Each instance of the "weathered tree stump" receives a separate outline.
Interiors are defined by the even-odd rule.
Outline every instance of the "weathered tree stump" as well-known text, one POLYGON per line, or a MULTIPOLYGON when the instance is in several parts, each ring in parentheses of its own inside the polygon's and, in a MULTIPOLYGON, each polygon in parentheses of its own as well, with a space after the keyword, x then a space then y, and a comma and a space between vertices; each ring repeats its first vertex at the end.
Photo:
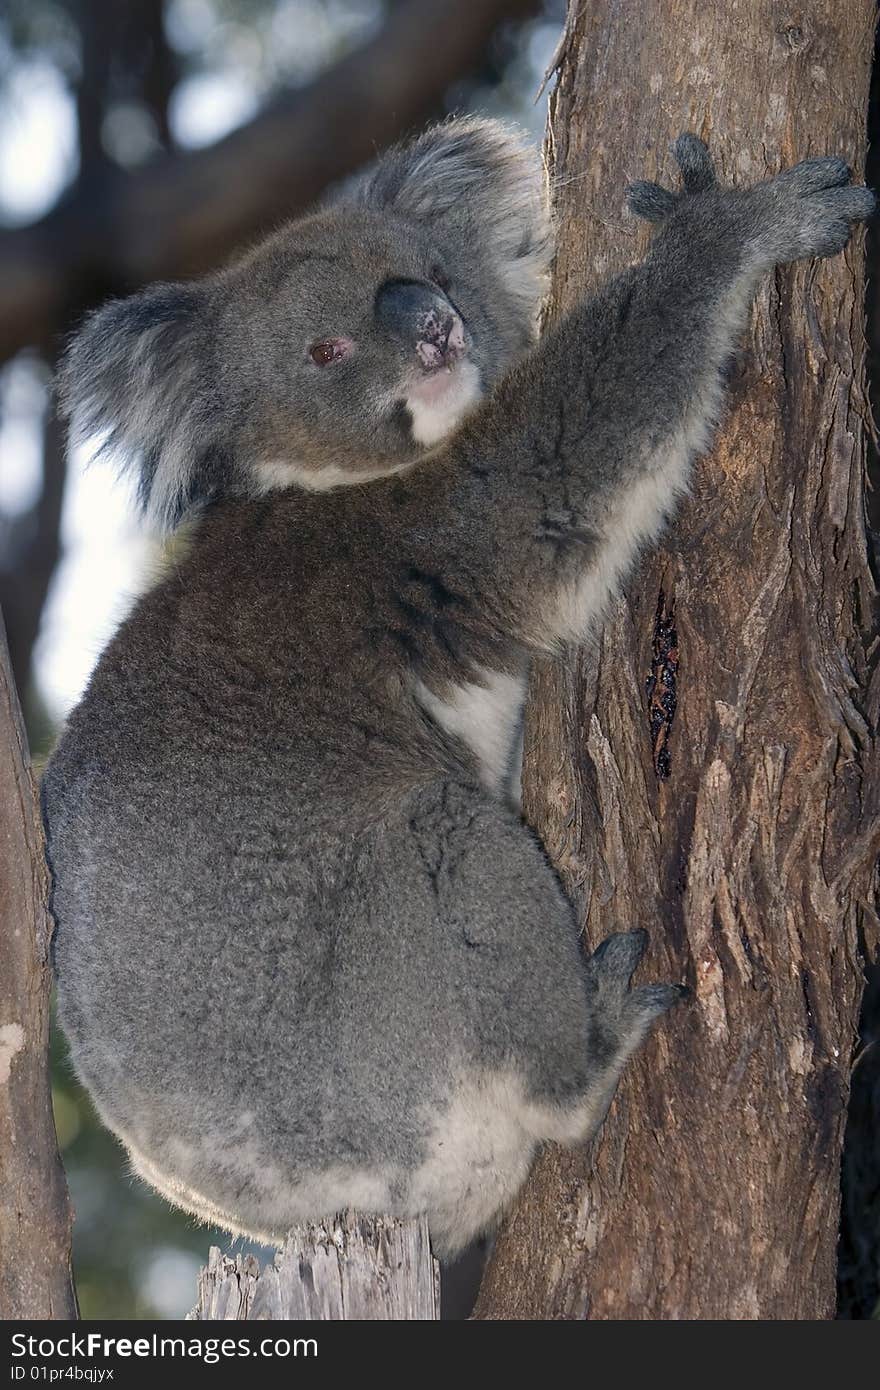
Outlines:
POLYGON ((224 1256, 216 1246, 210 1249, 208 1263, 199 1274, 197 1305, 189 1316, 193 1320, 433 1320, 439 1319, 439 1267, 431 1255, 426 1218, 403 1221, 384 1216, 366 1217, 350 1212, 332 1220, 291 1230, 284 1247, 262 1271, 254 1256, 224 1256))

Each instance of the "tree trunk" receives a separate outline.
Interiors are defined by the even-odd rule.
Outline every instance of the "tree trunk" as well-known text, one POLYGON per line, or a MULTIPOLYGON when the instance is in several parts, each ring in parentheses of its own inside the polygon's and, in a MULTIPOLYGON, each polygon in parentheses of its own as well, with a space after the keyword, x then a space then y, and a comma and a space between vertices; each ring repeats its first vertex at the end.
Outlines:
POLYGON ((77 1317, 70 1261, 71 1212, 54 1130, 48 1069, 50 971, 48 959, 51 932, 47 911, 48 886, 42 835, 26 740, 11 674, 3 627, 0 619, 0 1319, 64 1319, 77 1317))
POLYGON ((439 1318, 439 1268, 431 1255, 426 1217, 404 1221, 382 1216, 368 1217, 349 1212, 331 1221, 294 1229, 273 1263, 261 1271, 253 1256, 224 1257, 216 1246, 210 1249, 208 1264, 199 1274, 198 1304, 189 1317, 194 1320, 434 1320, 439 1318))
MULTIPOLYGON (((645 558, 595 644, 571 666, 549 664, 535 675, 525 762, 525 806, 581 913, 590 946, 611 931, 646 925, 654 943, 645 977, 689 980, 694 1001, 665 1020, 631 1066, 592 1153, 546 1150, 497 1241, 476 1312, 482 1318, 817 1319, 833 1317, 841 1146, 866 942, 877 946, 873 898, 880 776, 874 732, 879 697, 872 626, 875 592, 866 557, 863 485, 868 418, 864 373, 862 236, 842 256, 778 270, 756 299, 746 351, 732 374, 730 412, 662 551, 645 558)), ((551 315, 642 254, 647 236, 621 213, 623 184, 636 176, 672 181, 669 141, 684 128, 706 137, 725 183, 750 183, 810 155, 840 152, 863 168, 874 0, 822 0, 790 8, 776 0, 645 0, 639 7, 580 0, 571 6, 549 136, 561 235, 551 315)))

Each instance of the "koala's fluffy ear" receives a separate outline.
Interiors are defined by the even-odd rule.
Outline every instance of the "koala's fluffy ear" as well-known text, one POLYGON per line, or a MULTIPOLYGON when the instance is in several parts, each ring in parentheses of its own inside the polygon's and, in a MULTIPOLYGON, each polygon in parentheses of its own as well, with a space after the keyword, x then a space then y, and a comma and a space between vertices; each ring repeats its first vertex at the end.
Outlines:
POLYGON ((139 501, 152 520, 163 529, 172 529, 191 508, 211 499, 228 486, 230 465, 223 437, 223 412, 215 398, 216 378, 211 364, 210 291, 205 284, 160 284, 127 299, 112 301, 88 316, 72 340, 62 362, 59 377, 59 394, 63 411, 70 421, 72 438, 88 441, 100 435, 98 451, 117 454, 137 475, 139 501))
POLYGON ((461 118, 431 128, 415 141, 390 151, 352 187, 358 199, 434 225, 445 242, 461 248, 462 254, 486 257, 521 308, 533 312, 544 294, 553 250, 552 226, 549 214, 544 172, 540 155, 525 133, 490 118, 461 118))

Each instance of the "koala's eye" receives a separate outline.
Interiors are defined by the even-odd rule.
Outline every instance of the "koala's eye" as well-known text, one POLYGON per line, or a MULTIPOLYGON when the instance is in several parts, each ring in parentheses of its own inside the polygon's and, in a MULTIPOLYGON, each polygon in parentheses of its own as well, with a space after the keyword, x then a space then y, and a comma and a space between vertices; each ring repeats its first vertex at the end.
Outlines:
POLYGON ((450 280, 440 265, 434 265, 431 270, 430 275, 431 280, 442 292, 446 293, 450 287, 450 280))
POLYGON ((350 339, 331 339, 314 344, 309 350, 309 355, 312 361, 319 367, 325 367, 343 359, 348 356, 353 346, 350 339))

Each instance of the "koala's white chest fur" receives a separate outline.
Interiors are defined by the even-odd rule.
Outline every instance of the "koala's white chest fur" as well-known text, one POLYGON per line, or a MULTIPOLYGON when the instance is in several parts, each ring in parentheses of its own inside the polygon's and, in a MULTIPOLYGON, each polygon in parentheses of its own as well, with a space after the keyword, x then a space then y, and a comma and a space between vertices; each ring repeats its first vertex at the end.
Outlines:
POLYGON ((526 673, 518 676, 482 668, 479 682, 456 685, 441 699, 420 682, 415 683, 416 699, 445 731, 463 740, 478 757, 483 784, 496 794, 503 792, 515 778, 527 681, 526 673))
POLYGON ((430 447, 447 438, 467 414, 480 402, 482 395, 479 371, 473 362, 465 360, 453 370, 416 384, 404 398, 412 419, 412 435, 417 444, 430 447))

